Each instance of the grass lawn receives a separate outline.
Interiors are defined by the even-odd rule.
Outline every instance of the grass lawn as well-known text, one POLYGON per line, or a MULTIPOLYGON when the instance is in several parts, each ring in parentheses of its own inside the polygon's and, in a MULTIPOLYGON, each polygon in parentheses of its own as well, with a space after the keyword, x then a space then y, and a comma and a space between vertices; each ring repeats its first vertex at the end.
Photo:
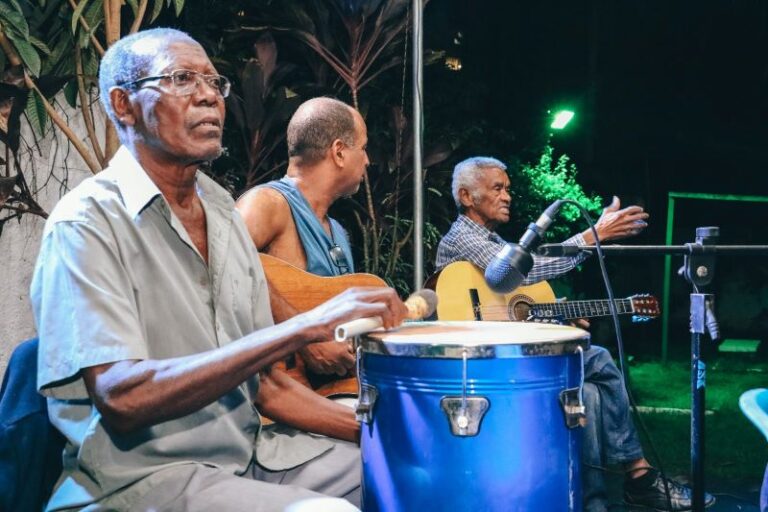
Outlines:
MULTIPOLYGON (((738 403, 740 394, 751 388, 768 387, 768 363, 757 361, 755 354, 725 354, 709 362, 707 368, 706 410, 713 412, 705 418, 705 474, 708 481, 726 481, 747 486, 759 485, 768 459, 768 442, 741 412, 738 403)), ((631 385, 638 406, 672 408, 690 411, 690 361, 677 360, 666 363, 633 361, 629 367, 631 385)), ((661 457, 665 470, 671 475, 690 475, 690 413, 644 412, 641 416, 661 457)), ((647 456, 652 454, 644 438, 647 456)))

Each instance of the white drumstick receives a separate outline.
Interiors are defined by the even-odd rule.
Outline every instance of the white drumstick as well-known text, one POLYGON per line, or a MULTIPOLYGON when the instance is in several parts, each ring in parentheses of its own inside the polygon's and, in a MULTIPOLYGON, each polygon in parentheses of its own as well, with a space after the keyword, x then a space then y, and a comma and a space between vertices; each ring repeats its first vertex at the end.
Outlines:
MULTIPOLYGON (((437 296, 434 291, 427 289, 422 289, 410 295, 404 303, 408 311, 406 317, 412 320, 420 320, 432 315, 436 309, 437 303, 437 296)), ((375 330, 383 325, 382 321, 380 317, 373 317, 354 320, 337 326, 335 333, 335 337, 336 341, 345 341, 349 338, 375 330)))
POLYGON ((382 326, 382 321, 380 317, 375 317, 371 318, 367 318, 357 319, 337 326, 335 333, 335 340, 341 342, 358 335, 372 331, 382 326))

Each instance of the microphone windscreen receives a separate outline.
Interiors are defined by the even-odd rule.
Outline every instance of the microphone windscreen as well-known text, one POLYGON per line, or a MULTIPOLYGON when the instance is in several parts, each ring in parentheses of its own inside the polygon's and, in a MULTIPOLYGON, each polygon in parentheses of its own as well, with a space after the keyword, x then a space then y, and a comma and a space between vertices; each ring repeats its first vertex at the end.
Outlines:
POLYGON ((497 293, 503 294, 511 292, 521 284, 533 265, 533 259, 529 252, 519 245, 515 244, 506 244, 502 249, 489 263, 484 274, 485 280, 491 290, 497 293))
POLYGON ((509 264, 509 260, 494 258, 487 268, 484 275, 486 283, 493 292, 503 294, 508 293, 520 286, 524 279, 523 274, 515 268, 509 264))

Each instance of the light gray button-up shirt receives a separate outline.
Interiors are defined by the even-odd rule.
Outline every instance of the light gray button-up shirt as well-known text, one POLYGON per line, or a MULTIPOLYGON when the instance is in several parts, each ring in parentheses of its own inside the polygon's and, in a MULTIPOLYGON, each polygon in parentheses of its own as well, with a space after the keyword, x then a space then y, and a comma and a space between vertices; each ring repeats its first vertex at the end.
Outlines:
POLYGON ((80 373, 81 368, 124 360, 165 359, 204 352, 231 343, 256 330, 272 325, 266 281, 256 250, 229 194, 202 173, 197 174, 197 187, 207 218, 209 261, 206 265, 184 228, 156 186, 127 149, 121 147, 106 170, 89 179, 60 200, 47 222, 31 288, 31 297, 40 340, 38 387, 48 397, 50 419, 67 438, 63 473, 48 508, 81 506, 111 495, 161 469, 192 462, 215 466, 237 474, 244 472, 257 449, 257 461, 269 469, 287 469, 311 459, 331 448, 328 440, 286 429, 261 430, 259 415, 252 403, 258 388, 258 375, 199 411, 122 436, 107 430, 88 395, 80 373))

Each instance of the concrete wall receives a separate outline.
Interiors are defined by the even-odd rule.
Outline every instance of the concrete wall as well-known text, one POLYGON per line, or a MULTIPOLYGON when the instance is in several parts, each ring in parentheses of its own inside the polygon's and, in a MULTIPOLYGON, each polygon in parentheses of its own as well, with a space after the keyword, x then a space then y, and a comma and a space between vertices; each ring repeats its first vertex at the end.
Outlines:
MULTIPOLYGON (((34 321, 29 300, 29 287, 45 220, 38 216, 25 215, 20 222, 12 221, 6 223, 0 238, 0 329, 0 375, 4 374, 11 352, 19 342, 35 335, 34 321)), ((25 177, 38 202, 49 213, 61 196, 92 173, 77 152, 59 131, 49 128, 47 136, 41 140, 25 123, 22 132, 22 148, 18 157, 25 177)), ((82 116, 79 110, 68 109, 63 97, 58 103, 70 127, 88 144, 82 116)), ((103 136, 105 118, 98 104, 93 104, 98 136, 103 136)), ((4 155, 4 147, 0 143, 0 148, 4 155)))

